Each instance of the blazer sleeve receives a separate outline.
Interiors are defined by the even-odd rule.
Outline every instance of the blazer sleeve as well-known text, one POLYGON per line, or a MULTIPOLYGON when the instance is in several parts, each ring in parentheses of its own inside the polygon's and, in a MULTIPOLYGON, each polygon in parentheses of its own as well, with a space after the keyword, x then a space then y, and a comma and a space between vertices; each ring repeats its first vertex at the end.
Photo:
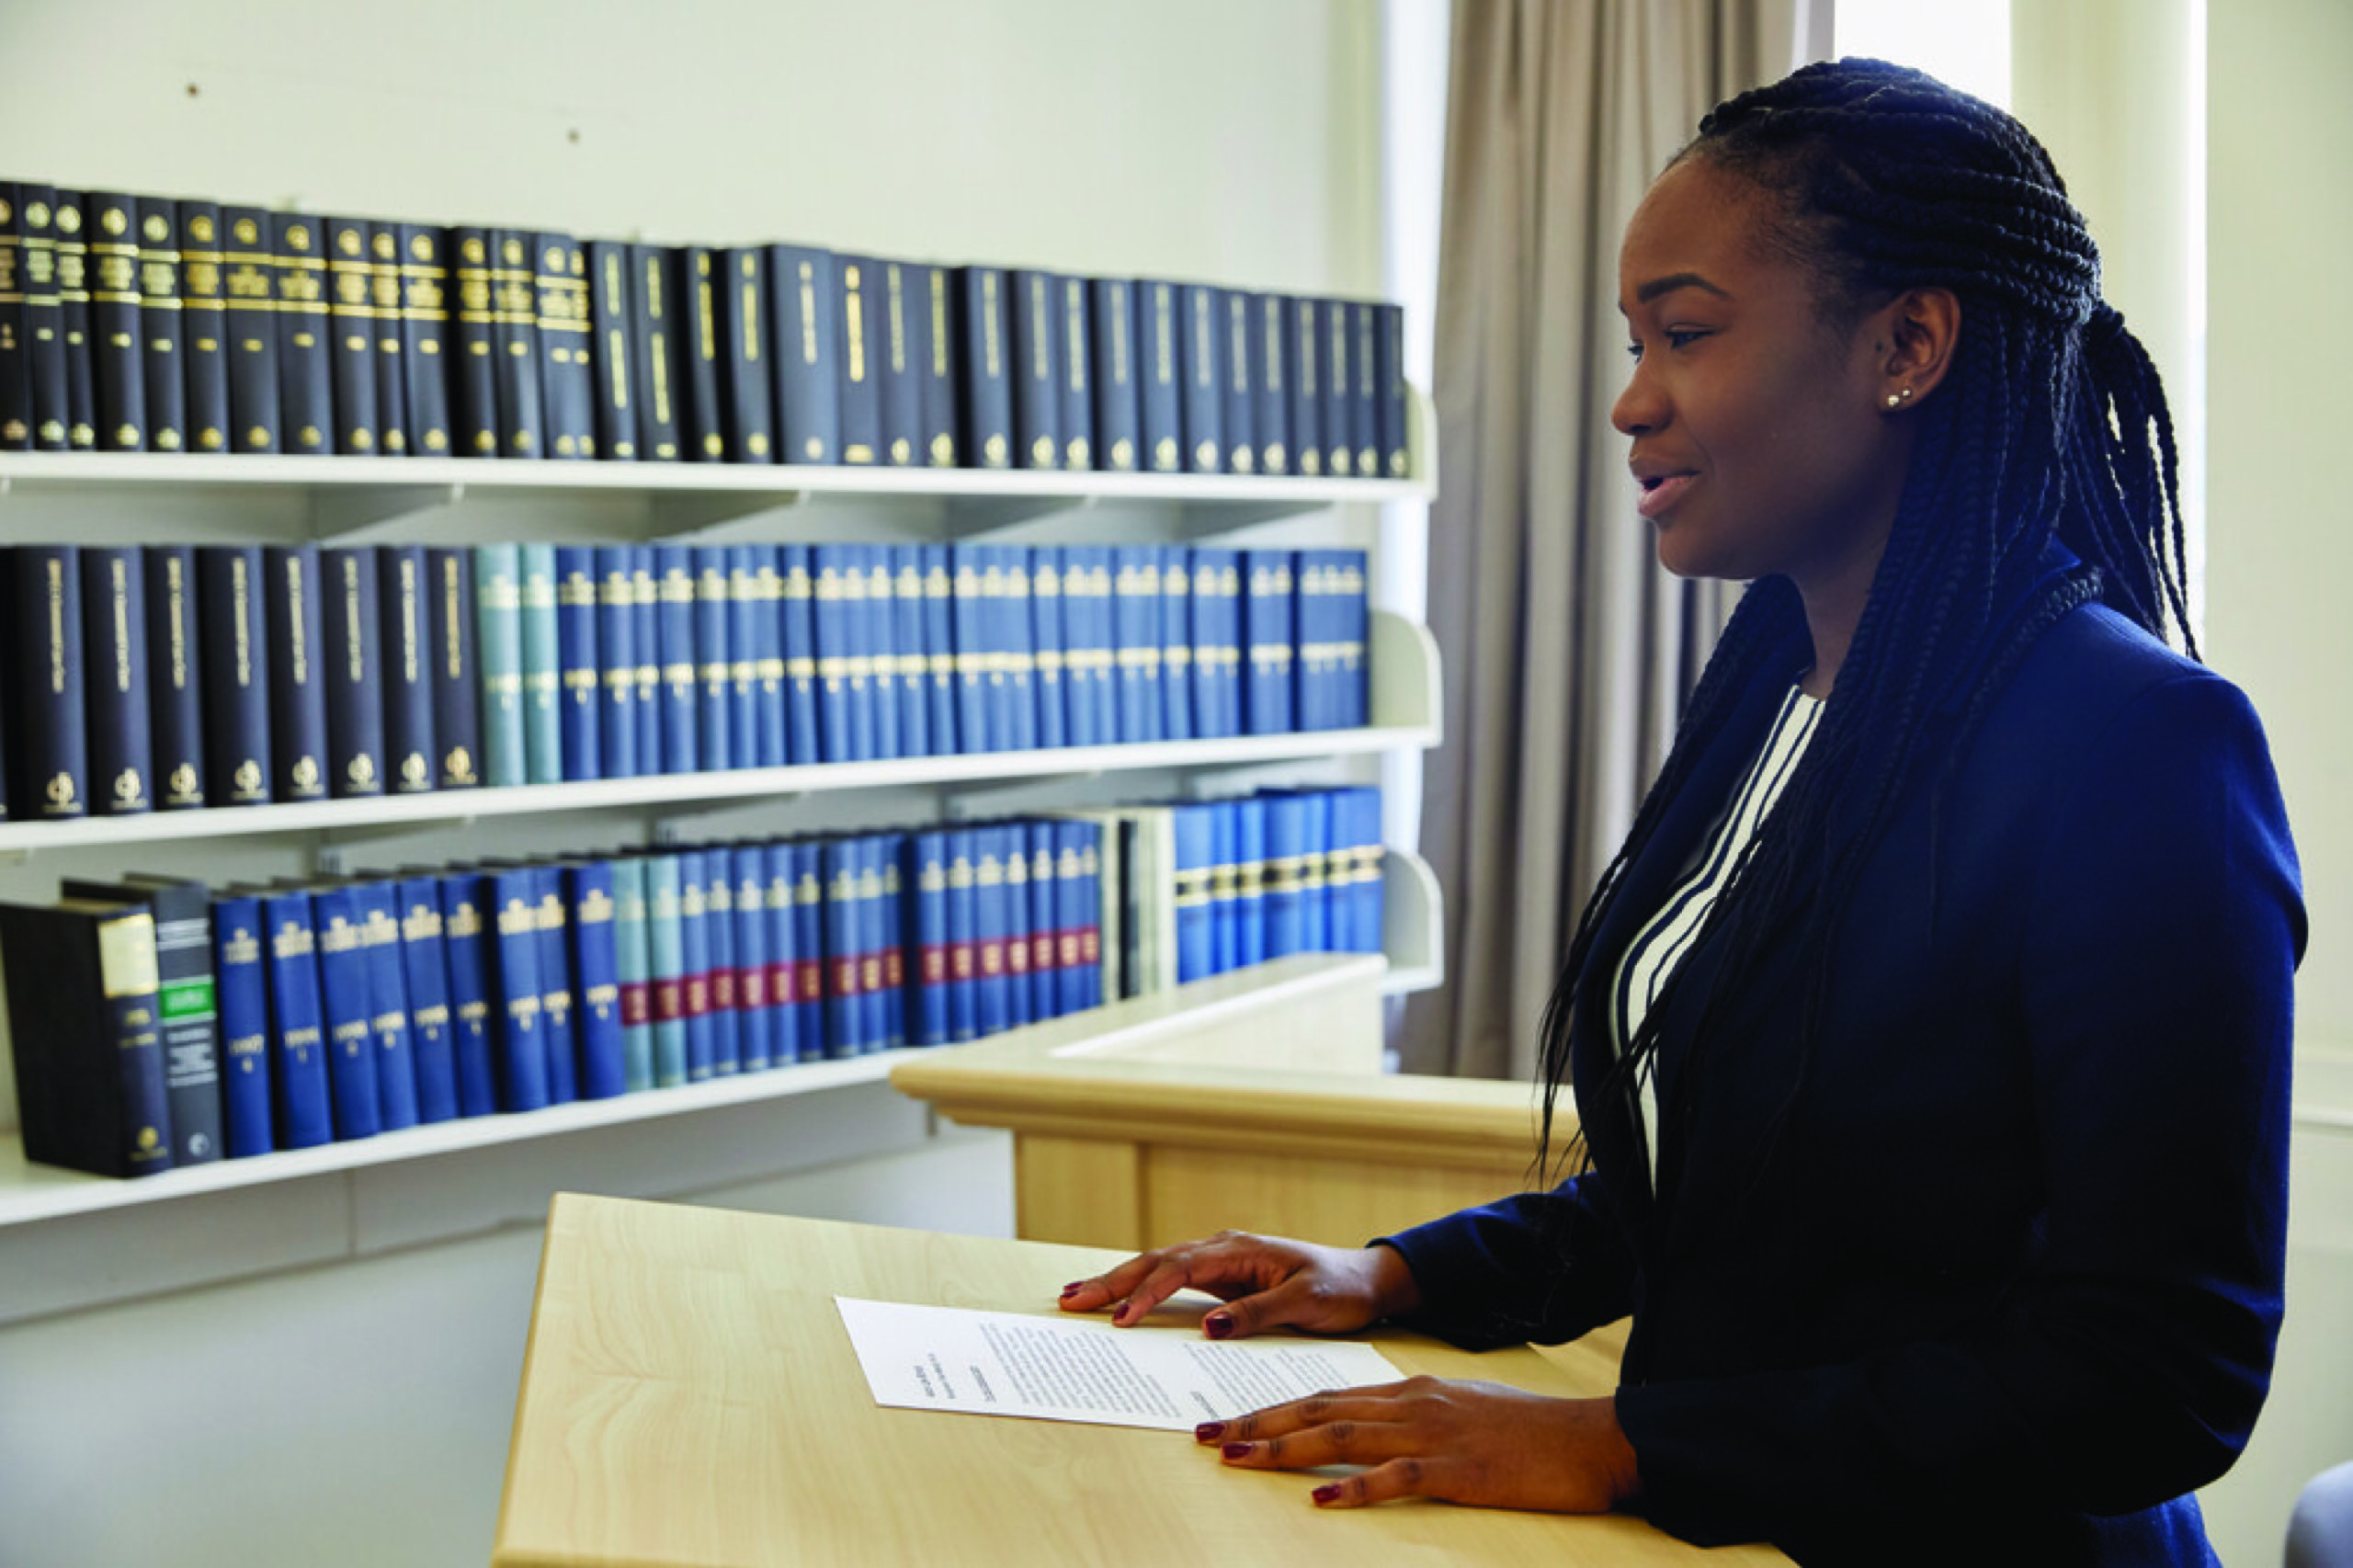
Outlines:
POLYGON ((2242 1449, 2265 1395, 2282 1310, 2292 983, 2305 932, 2297 869, 2278 785, 2255 712, 2228 682, 2190 669, 2124 700, 2073 776, 2053 788, 2038 853, 2028 853, 2016 1004, 2026 1049, 2047 1205, 1998 1306, 1939 1336, 1900 1343, 1853 1360, 1733 1377, 1624 1386, 1615 1399, 1656 1522, 1694 1540, 1743 1538, 1762 1521, 1817 1519, 1864 1506, 1923 1518, 1992 1506, 2108 1516, 2151 1507, 2218 1476, 2242 1449))
POLYGON ((1636 1267, 1598 1170, 1589 1170, 1550 1191, 1526 1193, 1443 1218, 1380 1241, 1404 1256, 1423 1297, 1422 1305, 1404 1324, 1474 1351, 1529 1343, 1561 1344, 1627 1314, 1632 1307, 1636 1267))

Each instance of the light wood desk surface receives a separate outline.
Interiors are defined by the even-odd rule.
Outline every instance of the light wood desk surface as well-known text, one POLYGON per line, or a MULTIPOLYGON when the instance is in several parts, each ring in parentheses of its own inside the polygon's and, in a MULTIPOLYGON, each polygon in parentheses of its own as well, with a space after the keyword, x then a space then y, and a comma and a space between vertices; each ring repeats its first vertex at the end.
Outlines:
MULTIPOLYGON (((1356 1511, 1317 1511, 1306 1499, 1314 1475, 1231 1471, 1185 1434, 875 1406, 832 1299, 838 1295, 1051 1315, 1060 1285, 1118 1260, 1113 1252, 559 1193, 551 1207, 494 1553, 494 1568, 940 1564, 1120 1562, 1123 1568, 1326 1562, 1597 1565, 1784 1563, 1761 1547, 1699 1553, 1630 1517, 1565 1518, 1410 1502, 1356 1511)), ((1469 1355, 1410 1335, 1370 1335, 1405 1372, 1483 1377, 1562 1394, 1600 1392, 1611 1385, 1614 1357, 1575 1347, 1469 1355)))

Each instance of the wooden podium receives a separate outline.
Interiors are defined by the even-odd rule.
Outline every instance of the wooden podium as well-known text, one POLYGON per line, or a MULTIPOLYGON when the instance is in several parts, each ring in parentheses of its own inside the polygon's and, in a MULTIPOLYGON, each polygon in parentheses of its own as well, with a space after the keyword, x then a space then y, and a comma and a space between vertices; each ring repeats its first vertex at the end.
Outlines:
MULTIPOLYGON (((493 1558, 494 1568, 758 1568, 785 1564, 844 1565, 1120 1562, 1126 1567, 1330 1562, 1594 1565, 1785 1563, 1764 1547, 1700 1553, 1629 1517, 1565 1517, 1410 1502, 1336 1513, 1310 1506, 1314 1475, 1233 1471, 1183 1434, 875 1406, 834 1304, 835 1295, 1050 1314, 1061 1284, 1117 1262, 1115 1252, 562 1194, 551 1206, 493 1558)), ((1614 1356, 1597 1347, 1466 1354, 1415 1335, 1385 1331, 1368 1336, 1405 1372, 1486 1378, 1562 1394, 1597 1394, 1614 1385, 1614 1356)))

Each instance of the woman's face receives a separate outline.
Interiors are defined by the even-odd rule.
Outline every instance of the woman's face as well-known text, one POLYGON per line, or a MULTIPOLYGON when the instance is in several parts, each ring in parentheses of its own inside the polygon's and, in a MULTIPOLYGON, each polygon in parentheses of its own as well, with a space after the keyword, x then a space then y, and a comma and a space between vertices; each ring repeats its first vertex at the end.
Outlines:
POLYGON ((1790 576, 1811 601, 1825 592, 1861 602, 1893 523, 1910 452, 1912 419, 1893 417, 1885 401, 1904 385, 1890 337, 1890 312, 1875 312, 1847 329, 1824 324, 1809 275, 1758 243, 1755 225, 1770 208, 1749 182, 1688 159, 1662 175, 1631 219, 1621 247, 1620 299, 1637 363, 1611 415, 1617 429, 1631 438, 1630 465, 1640 486, 1639 511, 1654 527, 1661 562, 1674 574, 1745 580, 1775 574, 1790 576))

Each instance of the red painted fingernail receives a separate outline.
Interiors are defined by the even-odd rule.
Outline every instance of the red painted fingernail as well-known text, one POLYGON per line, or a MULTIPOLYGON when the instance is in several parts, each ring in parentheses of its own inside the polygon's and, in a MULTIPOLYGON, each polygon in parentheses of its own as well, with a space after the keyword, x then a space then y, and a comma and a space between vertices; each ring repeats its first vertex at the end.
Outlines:
POLYGON ((1225 1443, 1221 1450, 1223 1458, 1230 1460, 1246 1458, 1252 1453, 1254 1447, 1253 1443, 1238 1441, 1225 1443))
POLYGON ((1212 1421, 1200 1424, 1195 1428, 1196 1440, 1206 1443, 1215 1441, 1222 1437, 1226 1429, 1226 1424, 1222 1421, 1212 1421))
POLYGON ((1062 1288, 1061 1296, 1066 1297, 1076 1292, 1084 1287, 1085 1281, 1074 1281, 1062 1288))
POLYGON ((1235 1331, 1235 1323, 1229 1313, 1215 1312, 1208 1315, 1204 1321, 1204 1326, 1207 1336, 1214 1340, 1221 1340, 1230 1337, 1235 1331))
POLYGON ((1339 1499, 1341 1488, 1337 1483, 1328 1483, 1316 1487, 1311 1494, 1312 1501, 1318 1506, 1327 1505, 1339 1499))

